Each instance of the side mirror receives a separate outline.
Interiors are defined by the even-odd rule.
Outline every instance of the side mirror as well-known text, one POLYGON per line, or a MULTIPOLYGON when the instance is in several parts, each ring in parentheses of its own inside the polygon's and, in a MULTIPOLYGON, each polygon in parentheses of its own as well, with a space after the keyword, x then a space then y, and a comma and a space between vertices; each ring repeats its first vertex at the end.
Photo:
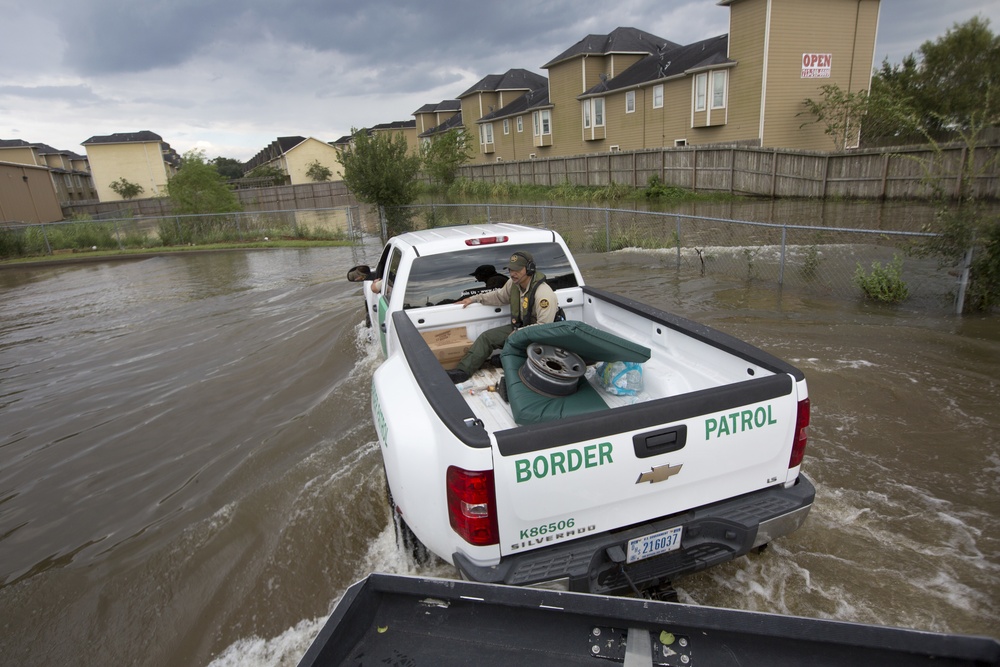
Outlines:
POLYGON ((347 274, 347 280, 351 282, 362 282, 371 279, 371 268, 367 265, 357 265, 349 270, 347 274))

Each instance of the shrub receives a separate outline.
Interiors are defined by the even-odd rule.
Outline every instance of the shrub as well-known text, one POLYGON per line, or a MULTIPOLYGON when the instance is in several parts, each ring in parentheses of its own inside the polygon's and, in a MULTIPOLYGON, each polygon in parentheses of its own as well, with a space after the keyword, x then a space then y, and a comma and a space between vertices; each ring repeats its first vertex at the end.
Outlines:
POLYGON ((879 261, 873 262, 870 274, 866 273, 858 262, 854 279, 867 298, 887 303, 898 303, 908 298, 908 289, 905 283, 901 278, 902 260, 899 255, 895 255, 893 260, 884 267, 879 261))

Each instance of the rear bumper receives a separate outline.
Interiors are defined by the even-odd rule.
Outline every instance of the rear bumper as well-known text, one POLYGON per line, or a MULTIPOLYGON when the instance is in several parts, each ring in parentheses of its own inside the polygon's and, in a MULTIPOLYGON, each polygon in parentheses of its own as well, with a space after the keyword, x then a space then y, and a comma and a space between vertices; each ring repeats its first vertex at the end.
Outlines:
POLYGON ((559 581, 568 582, 568 590, 607 594, 611 594, 668 583, 680 575, 689 574, 733 559, 799 528, 805 520, 815 498, 815 487, 805 475, 800 474, 793 487, 773 487, 626 529, 589 536, 567 543, 502 558, 498 565, 487 567, 476 566, 458 552, 452 560, 463 576, 474 581, 524 586, 559 581), (629 540, 677 526, 684 526, 680 549, 655 557, 629 564, 621 562, 629 540))

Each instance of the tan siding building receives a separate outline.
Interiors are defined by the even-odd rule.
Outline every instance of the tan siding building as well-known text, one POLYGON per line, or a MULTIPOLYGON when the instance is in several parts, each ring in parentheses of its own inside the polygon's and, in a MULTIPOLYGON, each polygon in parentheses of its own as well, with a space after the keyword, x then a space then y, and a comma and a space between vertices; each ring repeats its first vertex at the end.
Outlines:
MULTIPOLYGON (((508 134, 503 136, 503 119, 500 115, 501 110, 516 103, 529 93, 544 89, 547 83, 545 77, 523 69, 512 69, 501 75, 488 75, 460 95, 462 122, 471 140, 474 155, 473 162, 493 162, 499 159, 511 159, 519 143, 518 138, 509 132, 516 133, 516 119, 509 117, 508 134), (499 145, 505 152, 497 154, 499 145)), ((526 121, 522 118, 522 135, 525 130, 524 125, 526 121)), ((525 159, 526 155, 516 159, 525 159)))
POLYGON ((48 168, 44 166, 7 162, 0 162, 0 222, 25 223, 39 223, 59 221, 63 219, 62 212, 48 168))

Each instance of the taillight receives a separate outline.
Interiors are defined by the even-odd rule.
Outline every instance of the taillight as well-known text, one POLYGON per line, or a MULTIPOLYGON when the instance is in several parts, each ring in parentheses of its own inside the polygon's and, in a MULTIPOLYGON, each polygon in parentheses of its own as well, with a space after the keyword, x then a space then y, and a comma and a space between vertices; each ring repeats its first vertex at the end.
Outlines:
POLYGON ((493 236, 467 239, 465 243, 469 246, 487 245, 489 244, 504 243, 508 241, 508 236, 499 235, 497 236, 493 236))
POLYGON ((475 546, 485 546, 499 543, 493 471, 468 471, 451 465, 447 471, 446 480, 449 515, 451 526, 463 539, 475 546))
POLYGON ((793 468, 800 465, 802 462, 807 443, 807 428, 810 422, 810 400, 807 398, 798 402, 797 417, 795 431, 795 437, 788 468, 793 468))

